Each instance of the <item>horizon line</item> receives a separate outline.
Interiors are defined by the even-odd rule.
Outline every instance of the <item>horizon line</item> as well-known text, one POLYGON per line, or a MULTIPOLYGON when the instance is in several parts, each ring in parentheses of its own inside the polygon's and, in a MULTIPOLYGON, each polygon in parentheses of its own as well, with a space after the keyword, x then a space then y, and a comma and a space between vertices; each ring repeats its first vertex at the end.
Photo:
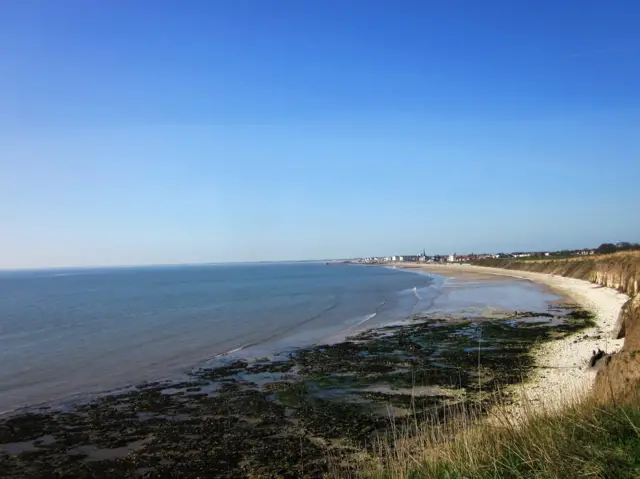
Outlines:
POLYGON ((0 272, 40 271, 61 270, 92 269, 106 269, 147 268, 170 267, 184 267, 207 266, 230 265, 270 264, 277 263, 305 263, 329 261, 342 261, 354 258, 343 258, 339 259, 333 258, 326 258, 322 259, 286 260, 269 260, 247 261, 231 261, 209 262, 166 263, 134 264, 100 265, 64 266, 30 266, 10 268, 0 267, 0 272))

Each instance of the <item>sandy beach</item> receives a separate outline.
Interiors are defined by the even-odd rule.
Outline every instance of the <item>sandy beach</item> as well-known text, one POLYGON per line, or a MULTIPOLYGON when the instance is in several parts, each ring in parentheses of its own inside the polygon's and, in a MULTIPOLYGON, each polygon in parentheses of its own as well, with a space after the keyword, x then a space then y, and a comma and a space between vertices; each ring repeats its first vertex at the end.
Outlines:
MULTIPOLYGON (((343 302, 330 301, 324 310, 366 302, 364 310, 336 310, 336 318, 351 318, 338 323, 341 339, 303 343, 305 336, 287 334, 284 348, 272 356, 251 357, 251 346, 173 379, 144 381, 128 389, 89 397, 72 403, 19 410, 0 419, 0 468, 6 477, 45 477, 54 471, 58 476, 129 477, 133 471, 163 475, 169 470, 192 478, 194 471, 222 477, 275 477, 288 470, 290 477, 320 477, 329 467, 329 458, 339 454, 355 459, 353 446, 364 447, 374 438, 393 441, 388 429, 415 433, 416 411, 432 411, 442 418, 457 416, 459 407, 470 406, 489 422, 505 420, 504 411, 517 422, 528 411, 524 397, 533 400, 536 412, 540 403, 561 404, 570 391, 582 394, 592 384, 594 372, 586 370, 592 349, 599 347, 610 352, 621 344, 609 338, 624 296, 588 283, 557 277, 461 266, 422 268, 439 276, 401 272, 379 267, 304 265, 284 272, 285 284, 300 287, 300 271, 308 271, 310 278, 325 277, 327 291, 341 291, 343 302), (584 330, 591 319, 582 309, 597 313, 597 326, 584 330), (384 300, 366 295, 365 285, 377 292, 382 289, 384 300), (344 295, 351 287, 355 296, 344 295)), ((323 321, 316 337, 327 338, 335 334, 330 322, 323 321)), ((308 296, 317 297, 321 290, 314 278, 308 296)), ((238 280, 242 297, 247 295, 245 276, 238 280)), ((263 313, 249 316, 274 325, 263 313)), ((287 295, 279 294, 274 304, 281 305, 287 295)), ((271 285, 277 284, 277 271, 271 274, 271 285)), ((178 271, 181 280, 192 271, 178 271)), ((309 321, 301 318, 302 334, 309 321)), ((84 288, 89 278, 78 278, 84 288)), ((248 270, 253 276, 265 271, 248 270)), ((291 325, 279 323, 285 332, 291 325)), ((298 289, 289 294, 299 299, 298 289)), ((265 310, 271 303, 258 303, 265 310)), ((213 323, 221 330, 226 323, 213 323)), ((244 265, 238 274, 248 274, 244 265)), ((207 337, 201 327, 196 333, 207 337)))
POLYGON ((617 333, 616 326, 621 307, 628 300, 627 296, 615 290, 582 280, 547 274, 465 265, 419 265, 406 263, 396 265, 400 267, 420 270, 452 278, 485 281, 497 276, 504 276, 533 281, 546 286, 554 292, 567 298, 595 314, 596 326, 581 331, 573 336, 542 344, 534 350, 537 368, 530 379, 517 387, 514 405, 506 411, 517 415, 522 412, 522 405, 526 403, 535 406, 544 404, 545 408, 552 408, 560 406, 570 400, 581 398, 593 385, 597 370, 589 367, 589 361, 594 350, 600 349, 609 354, 621 349, 624 339, 614 339, 617 333))

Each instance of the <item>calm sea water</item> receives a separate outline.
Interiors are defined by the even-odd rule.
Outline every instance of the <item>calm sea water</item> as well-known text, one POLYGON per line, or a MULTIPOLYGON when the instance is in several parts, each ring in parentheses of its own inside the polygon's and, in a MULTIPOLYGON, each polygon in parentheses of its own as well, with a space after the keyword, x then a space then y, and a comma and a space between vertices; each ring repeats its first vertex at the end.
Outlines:
POLYGON ((404 318, 415 312, 429 308, 440 292, 437 278, 393 269, 305 263, 275 264, 30 271, 0 273, 0 412, 28 405, 67 399, 74 395, 116 388, 140 381, 168 378, 231 353, 255 356, 266 355, 297 346, 325 341, 369 327, 404 318))

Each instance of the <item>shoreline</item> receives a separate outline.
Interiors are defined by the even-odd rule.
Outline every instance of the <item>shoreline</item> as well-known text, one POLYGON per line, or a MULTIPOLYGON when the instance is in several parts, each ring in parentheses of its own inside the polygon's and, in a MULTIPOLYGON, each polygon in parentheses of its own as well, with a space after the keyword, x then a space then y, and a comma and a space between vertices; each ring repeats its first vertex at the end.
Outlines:
POLYGON ((479 279, 489 276, 501 276, 522 279, 546 286, 551 290, 574 301, 580 306, 594 313, 595 326, 587 328, 571 336, 537 345, 532 352, 535 358, 535 368, 530 378, 518 385, 515 390, 514 402, 502 411, 516 418, 522 416, 528 406, 542 406, 546 409, 555 409, 584 397, 593 388, 597 369, 588 367, 593 350, 601 349, 607 354, 614 353, 622 347, 625 339, 615 339, 617 323, 621 308, 628 299, 628 296, 613 289, 603 287, 587 281, 549 274, 467 265, 417 265, 413 263, 396 263, 397 267, 405 269, 419 269, 426 272, 454 278, 469 275, 477 275, 479 279))
MULTIPOLYGON (((281 338, 284 342, 279 349, 262 349, 260 344, 246 344, 199 360, 180 370, 135 380, 125 381, 115 386, 77 391, 58 397, 44 399, 0 410, 0 420, 31 413, 68 411, 109 396, 124 394, 146 384, 165 384, 169 388, 173 384, 179 384, 190 380, 191 376, 201 371, 216 369, 237 361, 244 361, 250 364, 267 358, 272 361, 284 357, 299 349, 311 348, 321 344, 333 345, 344 342, 353 336, 392 326, 411 324, 411 313, 395 316, 388 321, 380 323, 369 323, 378 313, 379 303, 372 313, 368 314, 356 323, 344 322, 337 326, 333 332, 320 336, 312 341, 304 339, 290 342, 292 335, 281 338)), ((405 273, 422 274, 421 272, 406 270, 405 273)), ((395 291, 400 294, 411 290, 409 289, 395 291)), ((431 287, 434 283, 430 283, 427 287, 431 287)))
POLYGON ((91 275, 59 277, 51 273, 20 276, 9 274, 1 279, 4 295, 0 293, 0 312, 3 319, 0 334, 0 346, 6 366, 0 370, 0 416, 41 407, 64 405, 143 383, 164 380, 182 381, 189 372, 227 362, 231 358, 271 357, 289 349, 326 341, 326 337, 347 335, 358 329, 384 322, 389 317, 404 317, 411 309, 410 298, 402 292, 415 286, 424 286, 431 280, 411 274, 396 274, 392 271, 358 270, 345 266, 331 267, 315 264, 278 264, 266 266, 245 266, 218 268, 187 268, 116 271, 105 269, 95 270, 91 275), (33 306, 33 298, 38 298, 38 287, 50 291, 33 306), (12 287, 23 292, 11 300, 12 287), (382 307, 378 307, 384 299, 390 300, 382 307))
MULTIPOLYGON (((378 267, 382 266, 419 274, 424 273, 460 280, 461 285, 467 282, 477 282, 482 283, 501 281, 500 277, 525 280, 544 286, 555 294, 564 298, 568 297, 596 314, 598 326, 586 329, 580 334, 593 334, 597 330, 602 318, 601 297, 593 302, 583 290, 585 285, 595 289, 603 288, 585 281, 551 275, 468 265, 428 265, 412 263, 395 263, 391 265, 372 265, 378 267), (575 282, 579 287, 566 286, 568 282, 575 282)), ((234 361, 244 361, 253 362, 260 358, 268 357, 272 359, 285 355, 299 348, 313 347, 315 342, 286 348, 271 355, 235 355, 245 346, 219 354, 175 375, 127 383, 116 387, 97 390, 76 392, 61 399, 47 400, 0 411, 0 419, 5 419, 13 416, 46 410, 53 411, 62 411, 97 400, 110 395, 115 395, 135 389, 139 384, 156 383, 172 384, 187 381, 190 375, 199 370, 213 369, 234 361), (213 361, 226 357, 226 361, 218 363, 213 361)), ((534 352, 539 363, 534 377, 518 385, 528 397, 536 401, 546 394, 550 383, 541 380, 550 378, 540 375, 540 369, 553 368, 553 364, 559 359, 564 363, 568 361, 566 352, 559 343, 571 342, 567 339, 563 341, 556 341, 538 346, 534 352)), ((335 344, 347 341, 350 336, 366 333, 390 326, 400 326, 413 323, 410 317, 398 318, 388 323, 359 327, 368 321, 368 318, 339 332, 324 338, 323 344, 335 344)), ((574 371, 559 372, 550 376, 552 387, 574 383, 578 386, 579 391, 592 384, 595 378, 595 371, 587 371, 584 367, 585 375, 574 374, 576 368, 580 368, 575 360, 576 356, 569 354, 569 358, 575 361, 570 365, 565 364, 559 367, 572 368, 574 371)), ((604 349, 606 353, 614 352, 611 347, 619 349, 624 341, 610 339, 603 347, 601 342, 589 340, 578 343, 578 350, 583 353, 579 360, 586 365, 591 355, 591 347, 604 349)), ((621 303, 615 306, 614 324, 621 306, 628 297, 609 289, 615 295, 622 297, 621 303)), ((605 317, 610 317, 607 313, 611 308, 605 307, 605 317)), ((434 314, 426 310, 425 314, 434 314)))
POLYGON ((375 438, 392 442, 389 426, 414 434, 416 411, 426 411, 438 418, 455 417, 462 408, 472 408, 479 418, 491 419, 497 405, 513 400, 516 388, 536 371, 532 351, 540 341, 554 343, 553 335, 572 336, 592 322, 590 313, 568 304, 554 304, 556 297, 534 283, 473 272, 460 279, 461 269, 452 272, 430 271, 441 276, 458 275, 442 298, 457 305, 451 312, 438 308, 402 322, 356 332, 340 342, 318 344, 288 352, 279 358, 263 358, 250 362, 238 359, 220 366, 192 372, 183 383, 156 382, 141 384, 122 394, 114 393, 67 410, 47 410, 0 419, 0 468, 7 469, 7 477, 40 476, 56 471, 60 475, 73 477, 88 470, 96 477, 127 477, 134 474, 177 472, 187 476, 204 471, 224 477, 288 475, 294 477, 323 475, 330 467, 329 457, 343 457, 346 473, 351 459, 355 460, 375 438))

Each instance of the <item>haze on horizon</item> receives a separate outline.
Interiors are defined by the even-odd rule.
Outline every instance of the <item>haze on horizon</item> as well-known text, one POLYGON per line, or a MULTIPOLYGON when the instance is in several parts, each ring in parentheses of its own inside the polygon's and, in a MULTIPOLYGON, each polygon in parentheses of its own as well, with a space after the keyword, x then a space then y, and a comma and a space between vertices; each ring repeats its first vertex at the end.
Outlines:
POLYGON ((606 242, 640 241, 638 179, 640 175, 640 4, 629 1, 456 1, 446 2, 339 0, 317 2, 240 0, 232 2, 133 2, 33 1, 0 3, 0 269, 15 268, 315 259, 426 252, 437 253, 582 248, 606 242))

